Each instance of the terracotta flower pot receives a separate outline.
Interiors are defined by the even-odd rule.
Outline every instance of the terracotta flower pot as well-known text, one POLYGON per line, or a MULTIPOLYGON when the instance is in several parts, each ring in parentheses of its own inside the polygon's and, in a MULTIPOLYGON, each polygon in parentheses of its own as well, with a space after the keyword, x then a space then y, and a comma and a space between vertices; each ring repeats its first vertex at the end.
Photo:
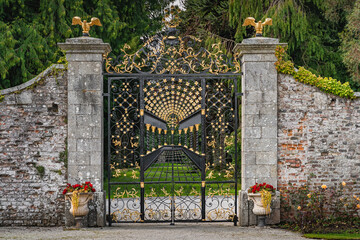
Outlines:
POLYGON ((74 217, 76 221, 76 227, 81 227, 81 219, 89 213, 88 202, 93 199, 93 194, 92 192, 84 193, 78 193, 78 207, 74 206, 73 201, 73 194, 72 192, 65 194, 65 199, 70 201, 71 205, 70 212, 74 217))

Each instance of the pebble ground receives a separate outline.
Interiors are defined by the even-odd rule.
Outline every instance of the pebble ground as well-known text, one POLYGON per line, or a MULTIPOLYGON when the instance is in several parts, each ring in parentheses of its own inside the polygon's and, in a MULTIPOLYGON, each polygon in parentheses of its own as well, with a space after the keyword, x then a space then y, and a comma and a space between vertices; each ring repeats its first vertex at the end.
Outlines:
POLYGON ((257 240, 278 240, 282 239, 291 240, 304 239, 301 234, 281 229, 265 227, 266 228, 232 226, 234 225, 230 223, 177 223, 172 226, 167 223, 155 224, 143 223, 145 224, 119 224, 111 227, 97 228, 86 228, 78 230, 71 230, 58 227, 51 228, 35 227, 0 227, 0 239, 70 239, 74 240, 81 239, 118 239, 125 240, 129 239, 150 240, 213 240, 211 239, 227 240, 252 239, 257 240))

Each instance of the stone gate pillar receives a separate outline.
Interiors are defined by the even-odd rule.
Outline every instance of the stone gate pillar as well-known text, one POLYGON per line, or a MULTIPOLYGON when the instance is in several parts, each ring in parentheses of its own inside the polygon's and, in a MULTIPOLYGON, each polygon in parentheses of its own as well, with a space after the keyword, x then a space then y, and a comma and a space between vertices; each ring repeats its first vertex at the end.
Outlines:
MULTIPOLYGON (((242 82, 242 90, 243 94, 241 107, 242 111, 241 126, 242 130, 241 175, 241 184, 239 217, 240 225, 245 226, 256 224, 256 217, 252 212, 252 206, 247 199, 247 189, 256 183, 266 182, 277 188, 277 71, 274 64, 276 62, 275 51, 276 46, 285 44, 279 44, 279 39, 260 37, 246 39, 241 43, 235 46, 234 51, 239 53, 241 58, 242 82)), ((267 222, 270 223, 278 223, 280 220, 279 199, 275 202, 273 212, 267 222)))
MULTIPOLYGON (((111 52, 110 45, 99 39, 88 37, 80 37, 78 38, 67 39, 65 43, 58 44, 61 49, 66 50, 66 58, 68 62, 68 136, 67 140, 68 160, 68 182, 72 184, 87 181, 91 181, 96 189, 95 198, 89 206, 90 212, 87 219, 82 223, 86 226, 105 226, 105 194, 103 190, 103 89, 102 62, 104 52, 111 52)), ((68 212, 69 205, 67 202, 66 213, 66 225, 71 225, 73 220, 72 216, 68 212)))

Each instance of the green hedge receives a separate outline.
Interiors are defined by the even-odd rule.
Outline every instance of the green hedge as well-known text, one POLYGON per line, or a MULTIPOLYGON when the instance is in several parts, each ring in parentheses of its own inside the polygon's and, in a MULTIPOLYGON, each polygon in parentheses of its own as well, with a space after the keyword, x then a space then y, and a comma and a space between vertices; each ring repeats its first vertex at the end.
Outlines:
POLYGON ((298 71, 295 72, 294 63, 287 59, 288 57, 286 53, 286 49, 280 46, 277 46, 275 54, 278 60, 275 64, 276 68, 279 73, 289 74, 293 76, 296 81, 304 83, 310 85, 315 86, 324 92, 333 94, 338 96, 352 99, 357 98, 354 96, 354 92, 350 87, 349 83, 347 82, 343 84, 339 81, 330 77, 329 78, 325 77, 317 76, 304 68, 305 67, 300 67, 298 71))

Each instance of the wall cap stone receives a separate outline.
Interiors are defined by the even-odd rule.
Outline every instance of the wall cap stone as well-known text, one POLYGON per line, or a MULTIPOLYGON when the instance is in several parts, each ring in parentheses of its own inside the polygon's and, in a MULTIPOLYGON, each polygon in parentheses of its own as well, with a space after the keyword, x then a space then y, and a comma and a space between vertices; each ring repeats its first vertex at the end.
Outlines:
POLYGON ((52 71, 54 69, 65 69, 65 66, 62 64, 54 64, 52 65, 38 75, 32 79, 22 84, 18 85, 17 86, 1 90, 0 91, 0 95, 4 95, 13 93, 19 91, 23 90, 38 82, 44 77, 48 76, 52 71))
MULTIPOLYGON (((341 99, 346 99, 346 98, 338 96, 339 95, 335 95, 331 93, 327 93, 319 90, 316 86, 303 83, 299 82, 300 83, 303 85, 305 85, 309 87, 311 87, 315 89, 321 93, 327 95, 331 95, 337 97, 341 99)), ((294 81, 298 82, 299 81, 295 80, 294 76, 293 76, 290 74, 279 73, 278 76, 279 76, 281 81, 285 78, 288 77, 290 77, 294 79, 294 81)), ((360 98, 360 92, 354 92, 354 96, 357 98, 360 98)), ((294 68, 295 72, 298 72, 298 69, 296 68, 294 68)))
POLYGON ((277 44, 279 43, 279 39, 275 38, 259 37, 255 37, 253 38, 248 38, 243 40, 241 44, 277 44))
POLYGON ((63 50, 67 51, 67 54, 74 54, 78 53, 87 54, 106 54, 110 52, 111 52, 111 48, 109 44, 102 41, 102 39, 95 38, 89 37, 77 37, 79 38, 74 38, 66 39, 66 43, 58 43, 58 46, 63 50))
POLYGON ((244 39, 241 43, 237 43, 232 51, 236 52, 240 52, 240 57, 245 54, 272 54, 279 45, 283 47, 287 46, 287 43, 279 43, 279 39, 273 38, 259 37, 257 37, 253 38, 244 39))

